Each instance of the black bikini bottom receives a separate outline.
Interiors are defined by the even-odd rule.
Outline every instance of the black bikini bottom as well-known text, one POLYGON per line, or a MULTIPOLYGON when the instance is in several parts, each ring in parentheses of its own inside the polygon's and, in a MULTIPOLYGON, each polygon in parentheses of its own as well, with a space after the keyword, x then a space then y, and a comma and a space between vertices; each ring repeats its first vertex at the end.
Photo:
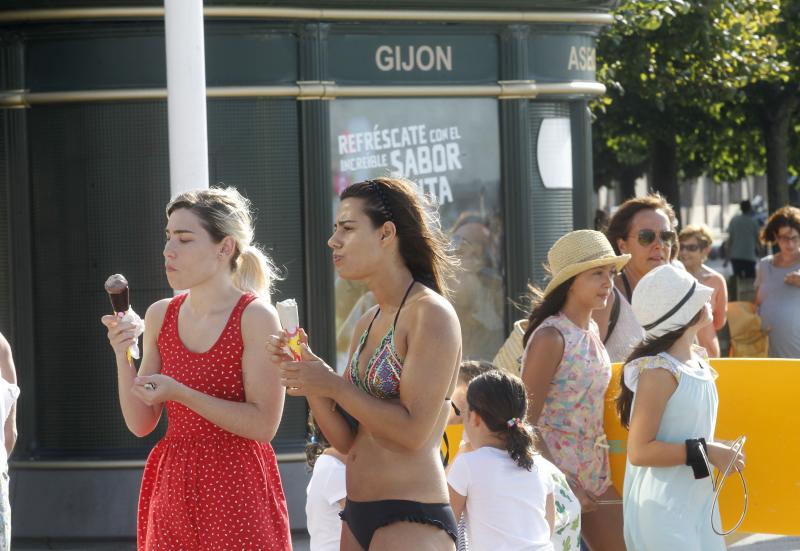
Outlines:
POLYGON ((348 525, 350 530, 363 549, 368 550, 375 531, 383 527, 399 522, 413 522, 431 525, 444 531, 457 543, 457 524, 452 510, 449 504, 443 503, 435 503, 431 504, 405 500, 386 500, 363 502, 355 502, 348 499, 340 516, 348 525))

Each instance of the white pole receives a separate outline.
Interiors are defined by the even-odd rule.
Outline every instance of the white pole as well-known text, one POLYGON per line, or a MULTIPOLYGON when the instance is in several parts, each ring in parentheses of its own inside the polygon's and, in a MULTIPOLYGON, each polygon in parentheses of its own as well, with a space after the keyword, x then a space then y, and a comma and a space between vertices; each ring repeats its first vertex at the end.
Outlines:
POLYGON ((203 4, 202 0, 165 0, 165 21, 170 175, 170 189, 172 197, 190 189, 207 188, 209 183, 207 134, 203 4))

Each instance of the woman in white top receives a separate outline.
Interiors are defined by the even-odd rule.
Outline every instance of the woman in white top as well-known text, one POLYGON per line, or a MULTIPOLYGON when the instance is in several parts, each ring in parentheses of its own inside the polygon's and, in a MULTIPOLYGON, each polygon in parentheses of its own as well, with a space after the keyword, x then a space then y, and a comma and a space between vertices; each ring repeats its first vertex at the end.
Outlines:
POLYGON ((346 499, 346 455, 331 447, 311 417, 309 424, 310 432, 310 440, 306 447, 307 462, 313 472, 307 488, 306 514, 308 531, 310 538, 310 551, 339 551, 341 537, 342 521, 339 515, 344 507, 346 499))
POLYGON ((9 497, 9 490, 8 459, 17 439, 16 416, 16 402, 20 392, 17 382, 14 364, 10 346, 4 336, 0 333, 0 418, 4 424, 0 444, 0 551, 6 551, 10 549, 11 539, 11 516, 9 497))
POLYGON ((550 540, 555 522, 554 499, 554 483, 549 475, 539 471, 534 462, 535 451, 532 430, 525 421, 527 402, 525 386, 518 377, 496 370, 475 377, 467 389, 467 408, 464 427, 474 451, 458 455, 448 474, 451 505, 457 519, 465 512, 467 539, 471 549, 498 551, 526 550, 533 551, 554 551, 550 540))
POLYGON ((593 318, 597 322, 603 342, 612 362, 623 362, 644 337, 644 331, 638 323, 631 309, 632 294, 640 279, 653 268, 673 262, 678 254, 676 227, 677 221, 673 208, 660 194, 655 193, 647 196, 629 199, 619 206, 610 221, 606 235, 616 254, 631 254, 631 260, 615 278, 615 288, 605 308, 593 311, 593 318))

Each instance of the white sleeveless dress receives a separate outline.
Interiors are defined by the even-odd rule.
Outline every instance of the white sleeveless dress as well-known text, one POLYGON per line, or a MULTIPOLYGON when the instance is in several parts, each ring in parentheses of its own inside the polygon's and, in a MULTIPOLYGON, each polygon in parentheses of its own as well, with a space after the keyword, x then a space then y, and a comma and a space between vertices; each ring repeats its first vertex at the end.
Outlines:
MULTIPOLYGON (((722 537, 714 533, 711 527, 711 513, 713 494, 711 477, 696 480, 690 467, 685 465, 669 467, 644 467, 631 465, 629 461, 626 466, 623 497, 624 533, 627 549, 639 551, 723 551, 727 548, 722 537)), ((668 401, 656 437, 659 441, 682 444, 689 438, 705 438, 707 442, 713 442, 718 406, 718 396, 715 384, 716 374, 705 360, 694 354, 694 358, 701 361, 702 370, 683 363, 666 353, 655 356, 640 358, 625 365, 625 383, 635 392, 639 374, 646 369, 662 368, 671 372, 678 381, 678 387, 668 401)), ((714 522, 715 526, 721 526, 717 509, 714 522)), ((705 353, 701 347, 695 347, 698 353, 705 353)), ((632 410, 637 406, 635 393, 632 410)))

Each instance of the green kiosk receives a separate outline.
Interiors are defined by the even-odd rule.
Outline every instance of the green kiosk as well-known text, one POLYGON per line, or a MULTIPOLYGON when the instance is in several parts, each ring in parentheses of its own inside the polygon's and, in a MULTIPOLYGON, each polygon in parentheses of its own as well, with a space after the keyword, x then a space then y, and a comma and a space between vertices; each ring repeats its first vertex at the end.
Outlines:
MULTIPOLYGON (((547 249, 563 232, 592 224, 591 126, 587 103, 605 90, 595 79, 596 36, 610 21, 615 0, 439 0, 434 10, 423 0, 310 0, 300 3, 287 0, 205 1, 205 35, 209 171, 211 184, 234 185, 244 192, 258 210, 257 237, 285 272, 274 299, 296 298, 301 307, 301 321, 330 365, 343 366, 354 318, 370 304, 361 287, 335 278, 327 245, 338 193, 352 182, 390 173, 409 178, 439 201, 440 218, 463 262, 453 296, 464 331, 465 357, 491 360, 521 312, 512 305, 525 294, 527 282, 541 283, 547 249)), ((118 407, 115 369, 99 317, 110 309, 102 284, 110 273, 123 272, 131 283, 132 306, 139 311, 171 293, 163 273, 162 247, 165 203, 170 200, 163 3, 92 0, 7 0, 0 14, 0 330, 12 342, 22 391, 18 413, 19 440, 11 461, 15 537, 134 537, 137 496, 144 458, 165 429, 139 440, 127 431, 118 407)), ((289 399, 275 441, 294 529, 304 528, 306 405, 302 399, 289 399)))

